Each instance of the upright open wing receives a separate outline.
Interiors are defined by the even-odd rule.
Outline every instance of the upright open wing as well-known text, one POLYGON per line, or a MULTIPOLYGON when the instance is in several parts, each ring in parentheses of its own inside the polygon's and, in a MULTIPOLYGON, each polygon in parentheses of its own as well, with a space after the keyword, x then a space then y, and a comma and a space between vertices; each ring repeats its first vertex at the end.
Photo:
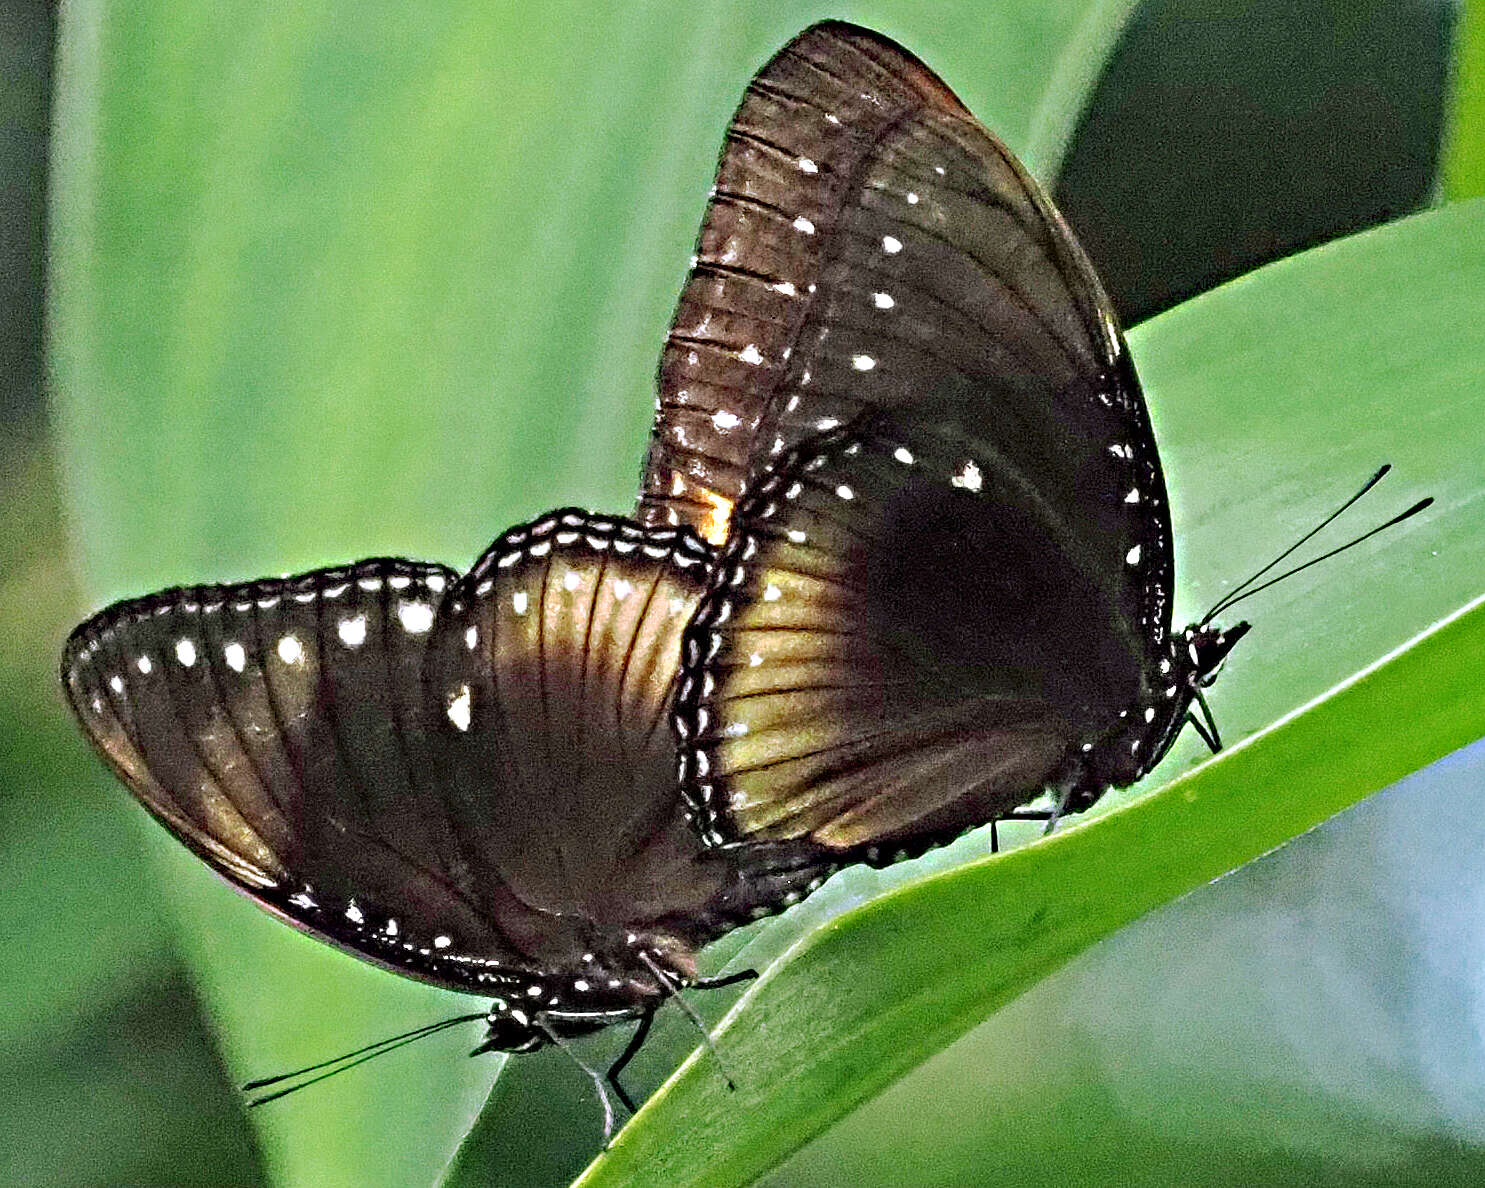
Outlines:
MULTIPOLYGON (((1144 407, 1108 300, 1083 252, 1041 189, 1001 143, 981 126, 927 67, 893 42, 855 26, 830 21, 807 30, 781 50, 750 84, 724 143, 713 197, 659 369, 659 408, 642 481, 640 517, 651 523, 690 523, 715 543, 724 539, 749 473, 810 435, 850 421, 866 409, 894 409, 994 443, 1001 455, 1057 507, 1079 503, 1090 489, 1120 500, 1137 487, 1160 542, 1142 613, 1153 625, 1169 623, 1170 553, 1164 486, 1144 407)), ((1118 506, 1093 511, 1117 531, 1118 506)))

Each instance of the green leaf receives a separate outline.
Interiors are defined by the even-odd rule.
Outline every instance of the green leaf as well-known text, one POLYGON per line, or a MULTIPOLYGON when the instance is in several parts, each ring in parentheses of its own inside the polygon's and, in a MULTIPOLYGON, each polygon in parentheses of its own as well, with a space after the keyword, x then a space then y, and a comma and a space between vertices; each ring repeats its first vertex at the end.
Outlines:
MULTIPOLYGON (((1306 573, 1251 604, 1256 630, 1234 656, 1215 697, 1235 746, 1157 791, 1040 844, 910 885, 821 928, 744 996, 716 1039, 725 1061, 745 1073, 730 1094, 710 1059, 695 1053, 582 1179, 584 1186, 744 1185, 1103 935, 1272 848, 1408 773, 1485 734, 1485 692, 1477 676, 1484 643, 1485 512, 1475 495, 1485 433, 1485 204, 1478 201, 1415 218, 1275 264, 1159 317, 1134 336, 1172 486, 1188 615, 1315 521, 1384 459, 1395 463, 1386 508, 1430 492, 1439 500, 1429 512, 1318 573, 1306 573)), ((1189 750, 1164 765, 1167 776, 1192 762, 1189 750)))
POLYGON ((72 726, 57 687, 55 656, 81 606, 65 563, 56 480, 47 446, 34 423, 10 420, 0 446, 0 865, 7 891, 0 898, 0 934, 14 939, 4 972, 5 1010, 0 1026, 0 1183, 44 1183, 58 1176, 58 1134, 66 1134, 66 1179, 75 1185, 214 1181, 254 1186, 265 1180, 253 1143, 166 928, 150 908, 150 882, 127 844, 132 811, 72 726))
POLYGON ((1096 85, 1057 173, 1053 196, 1093 260, 1126 324, 1134 324, 1269 261, 1431 206, 1436 199, 1449 74, 1455 60, 1456 7, 1438 0, 1352 0, 1342 13, 1331 0, 1145 0, 1126 28, 1096 85))

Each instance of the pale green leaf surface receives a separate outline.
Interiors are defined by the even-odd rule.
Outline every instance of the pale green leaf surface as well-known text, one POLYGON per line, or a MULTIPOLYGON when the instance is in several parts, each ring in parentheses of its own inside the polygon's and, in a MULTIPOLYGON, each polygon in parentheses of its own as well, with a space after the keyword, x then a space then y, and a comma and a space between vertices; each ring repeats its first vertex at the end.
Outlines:
POLYGON ((1444 195, 1455 201, 1485 195, 1485 4, 1477 0, 1465 0, 1461 5, 1452 87, 1452 120, 1446 141, 1443 180, 1444 195))

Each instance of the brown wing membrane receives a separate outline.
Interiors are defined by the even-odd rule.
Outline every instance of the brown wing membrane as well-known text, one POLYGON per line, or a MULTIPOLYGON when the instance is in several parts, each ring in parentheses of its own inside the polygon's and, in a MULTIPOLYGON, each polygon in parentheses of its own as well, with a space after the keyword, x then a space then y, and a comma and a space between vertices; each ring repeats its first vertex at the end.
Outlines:
POLYGON ((445 609, 447 621, 429 668, 430 694, 440 697, 456 727, 441 756, 452 816, 477 868, 494 871, 540 913, 615 924, 694 916, 721 887, 721 865, 697 862, 698 847, 676 785, 669 715, 682 631, 698 603, 711 550, 688 530, 647 530, 627 521, 560 510, 504 535, 452 592, 445 609))
POLYGON ((878 422, 871 431, 837 430, 801 447, 750 493, 686 642, 677 716, 684 785, 698 806, 709 842, 805 840, 838 852, 920 846, 982 823, 1039 794, 1077 745, 1105 737, 1148 689, 1142 645, 1120 601, 1125 581, 1085 562, 1062 524, 1025 496, 1019 476, 989 447, 928 428, 903 429, 878 422))
POLYGON ((381 559, 280 580, 176 589, 114 606, 76 630, 63 653, 63 681, 82 726, 109 763, 153 814, 235 886, 300 928, 387 968, 451 988, 479 992, 566 972, 574 993, 637 1001, 660 993, 647 974, 630 984, 632 928, 675 942, 670 957, 685 974, 692 947, 737 923, 793 902, 820 879, 812 855, 785 847, 739 854, 704 851, 678 787, 670 717, 682 633, 700 599, 713 551, 693 533, 564 510, 504 533, 464 579, 439 566, 381 559))
POLYGON ((751 82, 726 138, 713 197, 660 366, 658 413, 642 483, 641 519, 694 525, 713 542, 722 540, 749 471, 807 437, 873 408, 909 409, 996 441, 1017 469, 1032 474, 1050 501, 1070 498, 1080 485, 1148 489, 1164 516, 1163 489, 1138 388, 1116 409, 1096 397, 1133 384, 1112 312, 1092 269, 1048 199, 999 141, 978 124, 925 65, 886 38, 839 22, 826 22, 791 41, 751 82), (1132 442, 1129 456, 1109 456, 1109 441, 1132 442))
POLYGON ((80 722, 103 756, 154 816, 230 881, 300 928, 389 968, 457 989, 471 989, 476 975, 439 958, 442 946, 459 936, 459 952, 489 967, 523 959, 494 924, 494 905, 510 898, 498 885, 477 886, 462 875, 461 850, 431 784, 430 748, 442 730, 422 695, 421 670, 440 600, 457 575, 439 565, 373 559, 347 567, 238 585, 180 588, 116 605, 80 627, 67 643, 62 678, 80 722))

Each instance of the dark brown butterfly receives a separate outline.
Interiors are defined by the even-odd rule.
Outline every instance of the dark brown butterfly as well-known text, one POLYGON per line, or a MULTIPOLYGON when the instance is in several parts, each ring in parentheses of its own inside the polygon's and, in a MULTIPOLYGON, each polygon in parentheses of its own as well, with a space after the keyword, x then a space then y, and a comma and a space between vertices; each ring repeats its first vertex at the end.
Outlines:
POLYGON ((1171 636, 1172 552, 1166 492, 1148 414, 1112 307, 1088 260, 1040 187, 922 63, 883 37, 830 22, 794 40, 749 86, 723 150, 713 199, 660 368, 660 401, 639 511, 651 523, 689 523, 717 543, 735 537, 690 634, 679 716, 683 779, 713 844, 767 838, 809 840, 838 855, 890 859, 984 822, 1059 784, 1062 809, 1085 807, 1109 784, 1126 785, 1154 766, 1186 721, 1192 699, 1242 633, 1200 625, 1171 636), (921 464, 881 463, 887 440, 921 464))

